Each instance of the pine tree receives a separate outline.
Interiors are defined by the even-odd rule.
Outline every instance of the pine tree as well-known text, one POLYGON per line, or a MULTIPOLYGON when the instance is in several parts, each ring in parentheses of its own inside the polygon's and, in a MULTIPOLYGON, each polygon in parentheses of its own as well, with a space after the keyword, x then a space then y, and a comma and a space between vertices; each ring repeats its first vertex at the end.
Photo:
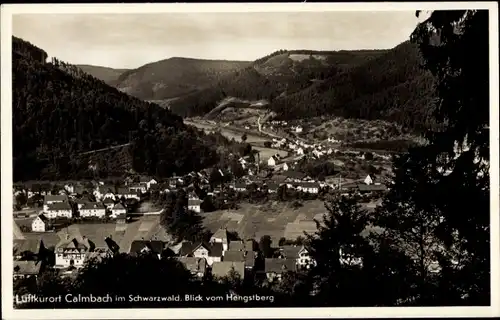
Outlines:
POLYGON ((488 11, 462 10, 458 11, 435 11, 412 33, 412 40, 418 44, 423 57, 423 67, 431 72, 437 80, 436 91, 438 98, 433 109, 438 129, 426 132, 427 145, 413 148, 409 153, 396 160, 394 166, 395 177, 393 187, 385 202, 382 217, 377 222, 396 243, 404 243, 417 254, 406 252, 416 263, 416 276, 414 285, 418 289, 412 303, 422 305, 489 305, 490 284, 489 231, 489 88, 488 11), (429 264, 434 265, 435 273, 429 273, 429 264))
POLYGON ((311 277, 313 284, 313 293, 316 297, 319 304, 323 306, 356 306, 369 305, 368 300, 363 297, 363 291, 360 286, 364 286, 362 279, 363 265, 355 262, 359 259, 368 254, 371 250, 368 240, 363 237, 362 233, 369 224, 369 216, 357 203, 358 199, 352 195, 340 197, 324 204, 328 211, 323 217, 322 221, 316 221, 317 229, 316 233, 306 235, 311 247, 311 256, 316 261, 316 265, 311 271, 311 277))

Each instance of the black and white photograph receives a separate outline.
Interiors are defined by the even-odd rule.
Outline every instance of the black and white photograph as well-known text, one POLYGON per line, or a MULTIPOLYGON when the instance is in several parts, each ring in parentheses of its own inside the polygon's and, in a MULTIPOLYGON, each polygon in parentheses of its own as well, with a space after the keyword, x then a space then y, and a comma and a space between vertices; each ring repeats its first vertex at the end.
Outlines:
POLYGON ((213 317, 236 318, 258 316, 298 317, 312 314, 320 317, 393 315, 444 315, 499 316, 499 220, 498 3, 372 3, 171 4, 1 5, 2 107, 2 308, 8 319, 115 318, 138 317, 128 309, 145 311, 140 317, 188 317, 213 317))

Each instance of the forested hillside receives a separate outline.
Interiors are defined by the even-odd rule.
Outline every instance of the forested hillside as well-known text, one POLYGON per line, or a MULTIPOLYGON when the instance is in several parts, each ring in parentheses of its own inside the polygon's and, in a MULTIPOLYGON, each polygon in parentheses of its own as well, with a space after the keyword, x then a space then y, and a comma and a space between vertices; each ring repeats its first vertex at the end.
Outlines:
POLYGON ((78 65, 76 66, 86 73, 94 77, 103 81, 109 85, 113 86, 117 85, 118 77, 129 69, 115 69, 107 67, 98 66, 90 65, 78 65))
POLYGON ((309 51, 279 51, 258 60, 254 64, 223 79, 211 88, 179 99, 171 104, 171 111, 183 116, 192 116, 204 114, 214 108, 217 102, 227 96, 233 96, 245 99, 266 99, 271 101, 270 108, 278 114, 280 118, 287 119, 310 117, 327 114, 350 117, 396 121, 412 129, 421 129, 433 124, 428 117, 433 96, 430 92, 434 82, 431 74, 420 69, 420 56, 417 46, 406 41, 391 50, 365 51, 343 51, 332 53, 309 51))
POLYGON ((193 116, 205 114, 215 107, 216 103, 228 96, 244 99, 256 100, 261 99, 272 100, 284 95, 288 95, 306 88, 316 81, 321 81, 360 64, 375 58, 387 52, 382 50, 344 51, 333 52, 298 50, 293 51, 279 50, 255 61, 245 68, 232 72, 201 92, 197 92, 180 98, 170 104, 171 109, 174 113, 184 116, 193 116))
MULTIPOLYGON (((129 154, 135 171, 164 176, 189 171, 209 165, 216 161, 216 152, 204 142, 203 135, 194 129, 185 126, 181 118, 158 106, 127 95, 82 71, 82 70, 54 59, 52 63, 45 63, 47 53, 20 38, 13 37, 13 146, 14 180, 71 178, 97 174, 95 170, 90 170, 88 161, 81 161, 78 155, 83 152, 117 145, 130 143, 129 154)), ((108 169, 106 165, 112 165, 115 159, 104 159, 105 161, 97 172, 105 174, 108 169)))
POLYGON ((432 97, 433 78, 431 74, 422 70, 420 66, 420 58, 417 46, 406 41, 382 56, 338 74, 319 83, 314 84, 306 89, 281 99, 276 99, 271 108, 283 118, 293 118, 331 114, 347 117, 363 118, 372 120, 380 119, 398 122, 410 128, 421 129, 433 124, 428 118, 432 104, 432 97))
POLYGON ((122 91, 144 100, 159 100, 168 99, 196 92, 216 82, 221 77, 230 72, 243 68, 252 62, 240 61, 208 60, 175 57, 147 64, 139 68, 126 71, 120 75, 114 85, 122 91))

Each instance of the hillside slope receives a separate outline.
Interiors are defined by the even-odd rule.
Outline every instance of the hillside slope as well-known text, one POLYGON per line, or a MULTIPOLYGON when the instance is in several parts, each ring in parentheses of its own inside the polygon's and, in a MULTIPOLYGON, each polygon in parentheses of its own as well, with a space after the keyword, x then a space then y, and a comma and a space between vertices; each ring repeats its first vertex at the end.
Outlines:
POLYGON ((421 129, 432 124, 427 117, 432 106, 433 95, 432 90, 434 82, 431 74, 422 70, 420 66, 420 57, 417 47, 409 42, 405 42, 379 57, 338 74, 319 83, 315 83, 306 89, 288 96, 274 100, 271 108, 284 119, 298 118, 326 114, 334 114, 339 116, 368 119, 370 120, 379 119, 394 121, 413 129, 421 129))
POLYGON ((136 69, 126 71, 119 76, 115 84, 116 87, 122 91, 144 100, 160 100, 174 98, 195 92, 215 82, 221 77, 228 73, 248 66, 252 62, 240 61, 206 60, 174 57, 172 58, 148 64, 136 69))
POLYGON ((84 152, 124 144, 130 144, 125 156, 129 156, 132 167, 138 172, 163 176, 204 168, 217 160, 215 150, 204 141, 204 136, 194 129, 184 125, 181 118, 158 106, 127 95, 87 74, 78 68, 53 59, 53 63, 46 63, 47 53, 21 39, 13 37, 13 146, 14 180, 42 179, 62 179, 103 176, 114 172, 117 168, 113 167, 117 159, 105 155, 98 159, 93 159, 94 166, 90 166, 88 160, 82 161, 79 155, 84 152))
POLYGON ((349 117, 395 121, 411 129, 419 130, 433 124, 428 115, 432 104, 433 97, 432 93, 433 79, 431 75, 420 68, 420 56, 416 46, 406 41, 390 50, 370 51, 343 51, 329 54, 307 51, 279 51, 256 61, 252 66, 223 79, 211 88, 199 93, 178 99, 172 103, 171 110, 182 116, 192 116, 205 114, 215 107, 219 101, 228 96, 238 97, 244 99, 265 99, 271 102, 269 108, 278 114, 279 119, 294 119, 328 114, 349 117))
POLYGON ((246 68, 230 73, 209 88, 177 99, 170 104, 170 108, 174 113, 184 116, 193 116, 202 115, 208 112, 218 104, 218 102, 228 97, 237 97, 242 99, 255 100, 264 99, 270 101, 280 96, 292 94, 308 87, 315 82, 323 80, 384 54, 386 50, 341 51, 329 52, 300 50, 290 51, 280 50, 257 60, 246 68))
POLYGON ((115 69, 106 67, 90 65, 75 65, 79 68, 86 73, 94 77, 103 81, 109 85, 113 86, 117 84, 117 81, 120 75, 129 70, 130 69, 115 69))

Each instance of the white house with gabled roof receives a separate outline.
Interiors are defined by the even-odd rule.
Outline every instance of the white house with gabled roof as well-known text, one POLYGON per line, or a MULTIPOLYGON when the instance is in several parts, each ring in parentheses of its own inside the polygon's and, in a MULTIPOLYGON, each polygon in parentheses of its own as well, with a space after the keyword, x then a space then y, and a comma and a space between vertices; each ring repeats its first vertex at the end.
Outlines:
POLYGON ((369 176, 371 175, 366 175, 368 176, 364 179, 364 183, 367 185, 369 185, 373 184, 373 181, 371 177, 369 176))
POLYGON ((67 195, 45 195, 44 198, 44 211, 46 211, 48 210, 48 206, 57 203, 68 203, 69 199, 68 199, 67 195))
POLYGON ((145 176, 147 177, 140 177, 139 182, 146 185, 146 189, 149 190, 153 184, 158 184, 158 181, 151 177, 145 176))
POLYGON ((60 217, 69 218, 71 218, 73 212, 71 207, 69 203, 67 202, 54 202, 56 203, 49 204, 47 205, 47 209, 45 211, 47 215, 48 218, 53 219, 60 217))
POLYGON ((111 210, 111 214, 110 217, 115 219, 116 218, 121 215, 125 214, 126 216, 127 210, 121 203, 117 203, 111 210))
POLYGON ((272 156, 268 159, 267 164, 268 166, 273 167, 276 165, 276 158, 275 160, 274 156, 272 156))
POLYGON ((82 217, 95 217, 102 218, 104 217, 106 213, 106 209, 103 203, 94 202, 92 203, 87 203, 82 206, 79 210, 81 218, 82 217))
POLYGON ((48 219, 44 214, 40 214, 38 217, 33 220, 32 225, 32 232, 44 232, 47 230, 48 226, 48 219))

